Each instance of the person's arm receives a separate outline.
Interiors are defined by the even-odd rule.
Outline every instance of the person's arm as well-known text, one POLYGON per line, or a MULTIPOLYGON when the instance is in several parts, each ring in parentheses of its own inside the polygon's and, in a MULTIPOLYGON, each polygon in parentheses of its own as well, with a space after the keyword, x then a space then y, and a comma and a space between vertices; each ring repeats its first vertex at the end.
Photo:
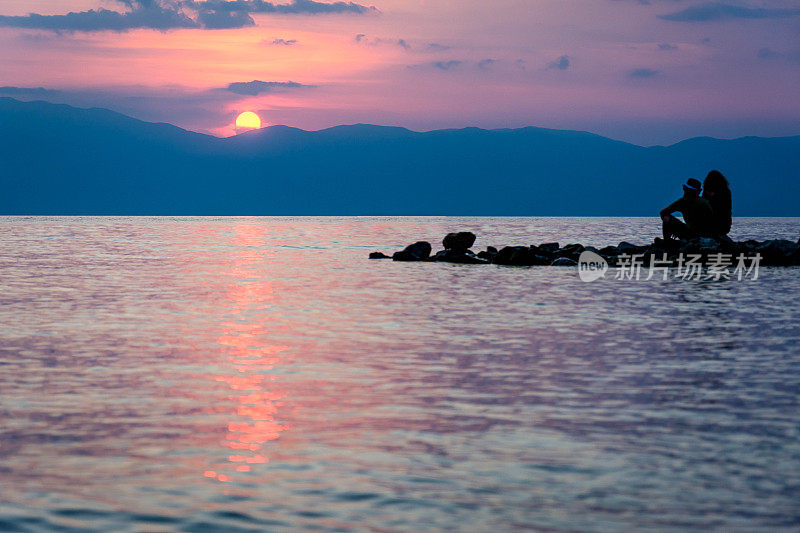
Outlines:
POLYGON ((678 199, 660 211, 660 215, 663 221, 664 220, 672 216, 672 212, 673 213, 677 211, 681 211, 681 204, 682 198, 678 199))

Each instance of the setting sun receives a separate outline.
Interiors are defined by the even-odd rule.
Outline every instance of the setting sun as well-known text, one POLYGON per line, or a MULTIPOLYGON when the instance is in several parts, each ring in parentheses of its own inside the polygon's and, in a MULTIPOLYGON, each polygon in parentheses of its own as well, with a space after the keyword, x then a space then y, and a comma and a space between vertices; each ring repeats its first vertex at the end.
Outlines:
POLYGON ((238 115, 235 123, 237 131, 242 130, 257 129, 261 128, 261 120, 259 116, 255 113, 250 111, 246 111, 238 115))

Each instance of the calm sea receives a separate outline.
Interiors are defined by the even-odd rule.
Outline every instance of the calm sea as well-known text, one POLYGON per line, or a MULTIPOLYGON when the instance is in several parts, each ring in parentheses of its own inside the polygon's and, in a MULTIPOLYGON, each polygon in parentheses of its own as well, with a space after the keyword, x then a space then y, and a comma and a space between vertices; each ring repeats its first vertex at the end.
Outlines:
MULTIPOLYGON (((475 247, 560 241, 604 246, 624 240, 643 245, 659 233, 658 218, 408 218, 0 217, 0 531, 350 531, 577 531, 798 530, 800 521, 800 268, 761 268, 757 281, 605 280, 583 283, 574 268, 396 263, 366 259, 371 250, 390 252, 422 238, 438 244, 446 231, 473 230, 479 237, 475 247)), ((800 219, 736 219, 734 238, 800 238, 800 219)))

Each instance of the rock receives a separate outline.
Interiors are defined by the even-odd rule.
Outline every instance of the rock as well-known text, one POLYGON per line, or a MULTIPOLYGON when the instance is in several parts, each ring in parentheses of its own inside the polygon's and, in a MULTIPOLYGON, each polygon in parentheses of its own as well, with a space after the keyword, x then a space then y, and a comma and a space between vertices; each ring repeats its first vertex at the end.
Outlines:
POLYGON ((553 257, 553 252, 550 248, 544 249, 538 246, 534 245, 529 245, 529 252, 538 255, 551 258, 553 257))
MULTIPOLYGON (((677 241, 655 238, 652 245, 639 246, 623 241, 617 246, 607 246, 598 250, 597 247, 569 244, 560 249, 558 243, 547 243, 537 246, 510 246, 499 249, 490 246, 476 255, 467 247, 475 243, 475 235, 469 232, 449 233, 443 241, 447 248, 431 256, 431 244, 424 241, 419 241, 394 254, 391 258, 396 261, 433 261, 466 264, 483 264, 492 263, 500 265, 519 266, 551 265, 556 266, 575 266, 582 252, 590 251, 603 257, 610 266, 619 266, 629 256, 639 256, 642 266, 647 267, 651 262, 661 264, 666 260, 672 261, 674 266, 679 254, 701 254, 703 262, 714 261, 713 254, 721 253, 728 254, 735 260, 739 254, 751 258, 760 253, 762 265, 800 265, 800 243, 784 239, 775 239, 762 242, 754 240, 735 242, 726 236, 715 238, 696 238, 686 241, 677 241)), ((383 259, 389 256, 377 251, 369 254, 369 259, 383 259)))
POLYGON ((798 253, 800 246, 792 241, 781 239, 765 241, 760 245, 755 248, 755 252, 761 254, 764 264, 781 265, 787 265, 795 262, 795 258, 798 253))
POLYGON ((498 250, 494 247, 488 246, 486 250, 478 253, 477 257, 484 259, 490 262, 492 262, 498 253, 498 250))
POLYGON ((701 237, 698 242, 699 248, 701 252, 717 252, 720 248, 720 243, 715 239, 711 238, 701 237))
POLYGON ((548 257, 543 256, 537 253, 535 249, 523 246, 515 246, 511 247, 506 247, 500 250, 495 257, 493 263, 501 265, 522 266, 549 265, 552 260, 548 257))
POLYGON ((575 266, 579 263, 575 260, 567 257, 558 257, 550 263, 550 266, 575 266))
POLYGON ((423 261, 428 259, 432 248, 429 242, 423 241, 419 241, 408 246, 403 250, 395 253, 391 258, 395 261, 423 261))
POLYGON ((760 245, 756 247, 756 250, 761 251, 768 251, 785 255, 791 254, 798 248, 798 244, 788 240, 780 239, 770 240, 765 241, 760 245))
POLYGON ((558 257, 568 258, 577 261, 580 255, 585 249, 584 245, 578 244, 569 244, 557 251, 555 254, 558 257))
POLYGON ((743 250, 739 243, 736 242, 726 235, 725 236, 717 237, 717 239, 720 251, 732 254, 736 254, 743 250))
POLYGON ((641 254, 645 252, 649 247, 645 245, 642 246, 634 245, 625 241, 623 241, 616 247, 619 254, 626 254, 630 255, 641 254))
POLYGON ((569 244, 559 250, 559 253, 563 252, 570 253, 575 253, 579 254, 583 252, 586 248, 581 244, 569 244))
POLYGON ((523 258, 527 258, 529 248, 522 246, 509 246, 501 249, 496 255, 494 259, 494 264, 507 265, 517 265, 522 264, 523 258))
POLYGON ((643 256, 645 263, 649 265, 652 257, 656 261, 662 261, 665 253, 669 259, 670 255, 670 251, 663 247, 658 245, 652 245, 647 248, 644 253, 643 256))
POLYGON ((479 257, 469 250, 463 251, 449 249, 437 252, 432 258, 433 261, 461 264, 488 264, 490 261, 479 257))
POLYGON ((697 237, 682 243, 678 250, 680 253, 689 254, 702 254, 717 253, 721 251, 720 246, 718 241, 712 238, 701 237, 697 237))
POLYGON ((606 246, 597 251, 600 255, 605 257, 616 256, 620 254, 620 251, 614 246, 606 246))
POLYGON ((474 243, 477 237, 471 232, 458 232, 456 233, 449 233, 443 240, 443 247, 447 250, 467 251, 474 243))

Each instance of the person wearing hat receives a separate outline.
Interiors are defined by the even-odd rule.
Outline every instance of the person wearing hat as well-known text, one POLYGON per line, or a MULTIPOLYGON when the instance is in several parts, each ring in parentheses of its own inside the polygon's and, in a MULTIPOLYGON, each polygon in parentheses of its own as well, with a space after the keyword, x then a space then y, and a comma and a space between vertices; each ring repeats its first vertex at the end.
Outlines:
POLYGON ((712 208, 708 200, 700 196, 702 185, 699 180, 691 178, 683 185, 684 195, 673 203, 661 210, 660 214, 663 222, 663 239, 668 242, 673 236, 679 239, 686 240, 696 237, 707 237, 713 235, 713 213, 712 208), (683 216, 683 222, 672 214, 679 211, 683 216))

